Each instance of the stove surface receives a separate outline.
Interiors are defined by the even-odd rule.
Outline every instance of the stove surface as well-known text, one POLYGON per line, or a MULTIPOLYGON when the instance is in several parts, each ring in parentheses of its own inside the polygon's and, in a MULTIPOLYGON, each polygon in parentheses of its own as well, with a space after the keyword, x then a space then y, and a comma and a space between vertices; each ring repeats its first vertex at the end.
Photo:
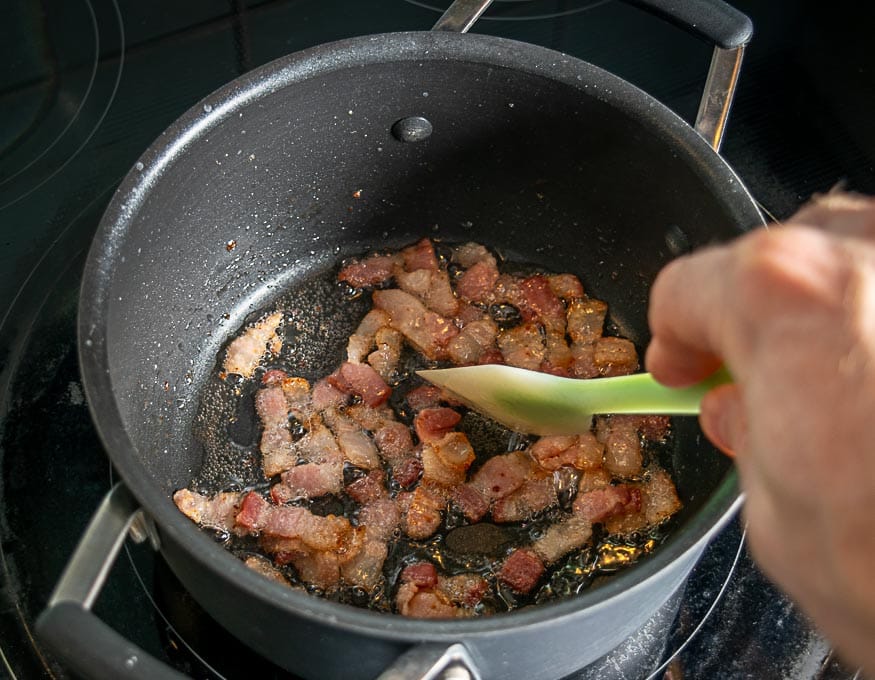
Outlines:
MULTIPOLYGON (((0 549, 0 678, 73 678, 33 636, 33 626, 90 516, 112 484, 113 474, 89 417, 78 370, 75 329, 78 288, 90 240, 116 185, 146 147, 182 112, 228 80, 289 52, 353 35, 430 28, 449 0, 206 0, 135 2, 128 0, 23 0, 5 8, 6 20, 0 28, 0 56, 8 68, 0 72, 0 549)), ((868 45, 870 20, 861 4, 839 0, 828 7, 810 0, 738 0, 733 4, 753 17, 755 29, 722 152, 769 215, 784 219, 810 195, 841 183, 852 189, 875 194, 875 131, 869 122, 875 107, 875 59, 868 45)), ((844 666, 796 608, 762 577, 746 551, 741 524, 734 520, 711 545, 684 590, 638 635, 575 678, 766 678, 850 680, 861 674, 844 666)), ((689 120, 693 117, 704 81, 711 48, 673 27, 619 2, 608 0, 497 0, 473 30, 536 43, 589 60, 640 86, 689 120)), ((200 610, 159 556, 145 546, 127 546, 94 609, 114 628, 159 659, 195 678, 292 677, 240 645, 200 610)))

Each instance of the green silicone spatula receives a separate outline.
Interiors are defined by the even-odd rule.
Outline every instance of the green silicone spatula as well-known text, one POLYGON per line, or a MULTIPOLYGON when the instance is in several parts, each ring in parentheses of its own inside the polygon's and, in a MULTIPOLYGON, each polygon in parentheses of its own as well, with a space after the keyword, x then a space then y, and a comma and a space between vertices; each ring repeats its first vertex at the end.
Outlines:
POLYGON ((704 381, 686 388, 670 388, 657 383, 650 373, 595 379, 573 379, 507 366, 490 364, 477 366, 417 371, 420 376, 450 393, 468 406, 516 431, 541 435, 580 433, 590 429, 593 414, 630 414, 689 415, 698 413, 702 397, 712 388, 731 381, 730 374, 722 368, 704 381))

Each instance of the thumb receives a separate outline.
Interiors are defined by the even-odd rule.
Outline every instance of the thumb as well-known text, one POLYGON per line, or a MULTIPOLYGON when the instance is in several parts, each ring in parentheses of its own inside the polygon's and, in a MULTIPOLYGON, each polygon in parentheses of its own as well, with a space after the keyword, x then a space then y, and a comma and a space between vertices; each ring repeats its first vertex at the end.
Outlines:
POLYGON ((726 384, 717 387, 707 393, 701 403, 699 419, 702 430, 711 442, 727 455, 734 457, 737 451, 742 450, 747 436, 747 421, 740 388, 735 384, 726 384))

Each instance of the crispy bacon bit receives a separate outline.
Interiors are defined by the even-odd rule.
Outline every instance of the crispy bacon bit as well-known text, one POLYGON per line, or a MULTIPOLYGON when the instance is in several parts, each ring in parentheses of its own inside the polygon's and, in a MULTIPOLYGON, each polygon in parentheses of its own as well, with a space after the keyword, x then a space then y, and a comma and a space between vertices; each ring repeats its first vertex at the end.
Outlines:
POLYGON ((607 311, 607 305, 602 301, 591 298, 576 299, 569 303, 567 311, 567 332, 573 343, 590 344, 601 338, 607 311))
POLYGON ((277 385, 282 386, 283 380, 287 379, 288 375, 284 371, 277 369, 270 369, 263 374, 261 380, 261 384, 265 386, 275 386, 277 385))
POLYGON ((464 482, 468 468, 476 456, 466 436, 460 432, 449 432, 439 440, 426 441, 422 446, 421 457, 423 468, 422 480, 445 487, 452 487, 464 482))
POLYGON ((469 242, 454 248, 452 255, 452 261, 467 269, 480 262, 483 262, 497 267, 495 258, 486 247, 481 244, 469 242))
POLYGON ((458 424, 462 416, 455 410, 445 407, 434 407, 421 410, 414 418, 414 427, 417 435, 422 442, 427 442, 440 440, 458 424))
POLYGON ((439 267, 433 244, 428 238, 424 238, 415 244, 401 250, 400 254, 403 261, 404 268, 408 271, 413 271, 419 269, 423 269, 436 271, 439 267))
POLYGON ((495 456, 486 461, 474 475, 470 483, 473 488, 480 492, 487 502, 506 496, 520 487, 528 478, 531 468, 531 460, 524 452, 514 452, 505 455, 495 456))
POLYGON ((564 305, 551 289, 547 278, 542 275, 534 275, 523 280, 520 285, 525 310, 529 310, 533 316, 541 322, 547 331, 559 330, 564 335, 566 323, 566 310, 564 305))
POLYGON ((545 564, 552 564, 567 554, 582 547, 588 543, 592 536, 592 526, 589 521, 578 515, 573 515, 548 527, 540 538, 531 546, 531 550, 539 556, 545 564))
POLYGON ((547 277, 551 291, 558 297, 569 302, 575 299, 584 298, 584 289, 578 277, 572 274, 547 275, 547 277))
POLYGON ((275 312, 250 326, 228 346, 223 366, 224 370, 227 374, 235 374, 247 378, 252 376, 263 356, 269 352, 275 355, 281 350, 282 343, 276 332, 282 321, 282 312, 275 312))
POLYGON ((425 384, 409 391, 405 397, 408 404, 413 411, 420 411, 427 408, 436 407, 442 402, 442 393, 440 388, 434 385, 429 384, 425 384))
POLYGON ((197 524, 203 527, 221 531, 229 532, 234 530, 235 518, 243 498, 243 494, 236 492, 221 492, 213 496, 207 496, 185 489, 179 489, 173 496, 174 502, 180 511, 197 524))
POLYGON ((347 346, 347 359, 353 363, 362 363, 374 347, 376 343, 376 335, 379 330, 388 326, 389 318, 384 311, 377 309, 372 309, 365 315, 354 333, 350 336, 347 346))
POLYGON ((481 492, 469 484, 461 484, 454 487, 451 492, 451 499, 462 512, 465 517, 472 523, 480 521, 486 514, 489 510, 489 502, 486 500, 481 492))
POLYGON ((259 555, 250 555, 244 560, 244 564, 249 568, 267 578, 271 580, 286 586, 291 586, 288 580, 285 576, 269 559, 259 555))
POLYGON ((372 470, 370 473, 346 485, 345 490, 346 494, 355 501, 362 505, 372 502, 385 495, 384 476, 383 470, 372 470))
POLYGON ((604 442, 605 447, 604 460, 604 467, 614 475, 624 478, 634 477, 642 473, 642 453, 640 440, 638 432, 639 419, 614 416, 609 418, 599 418, 597 424, 599 431, 599 436, 604 442))
POLYGON ((313 499, 329 494, 335 494, 341 492, 343 479, 342 465, 338 460, 330 463, 305 463, 291 468, 281 474, 281 481, 271 487, 271 497, 275 503, 280 504, 299 499, 313 499))
POLYGON ((505 561, 497 575, 499 581, 518 593, 527 593, 534 589, 545 570, 545 565, 538 555, 527 549, 517 549, 505 561))
POLYGON ((447 350, 450 359, 457 365, 476 365, 488 350, 493 349, 498 333, 498 327, 490 318, 486 317, 468 323, 463 327, 459 334, 448 343, 447 350))
POLYGON ((244 499, 236 519, 236 525, 252 533, 280 538, 299 539, 312 549, 323 551, 340 549, 349 537, 351 527, 348 520, 333 516, 321 517, 313 514, 305 508, 292 506, 275 506, 270 504, 256 492, 249 492, 244 499))
POLYGON ((312 393, 312 405, 315 410, 319 411, 333 407, 340 407, 346 404, 349 400, 349 393, 340 390, 333 386, 327 378, 323 378, 314 385, 312 393))
POLYGON ((441 489, 423 482, 412 492, 404 492, 398 496, 402 508, 407 507, 402 524, 406 534, 415 540, 423 540, 433 535, 442 522, 442 513, 446 504, 444 493, 441 489))
POLYGON ((345 461, 357 467, 369 470, 378 468, 381 464, 376 445, 370 437, 352 420, 334 409, 328 409, 323 412, 324 420, 331 430, 345 461))
POLYGON ((476 574, 464 573, 449 577, 438 576, 437 588, 442 592, 453 602, 466 607, 474 607, 480 602, 488 591, 489 585, 486 580, 476 574))
POLYGON ((626 339, 614 337, 602 337, 595 343, 594 362, 603 376, 615 376, 633 374, 639 367, 639 362, 637 352, 633 343, 626 339))
POLYGON ((356 288, 376 285, 384 283, 391 278, 397 257, 385 255, 372 255, 359 261, 354 261, 343 267, 338 275, 338 280, 346 282, 356 288))
POLYGON ((402 335, 397 331, 387 326, 378 330, 374 338, 377 348, 367 356, 367 361, 376 371, 384 381, 389 381, 395 373, 400 359, 403 341, 402 335))
POLYGON ((492 510, 493 521, 500 523, 523 521, 532 518, 536 513, 558 504, 558 498, 554 480, 552 476, 527 480, 517 491, 495 501, 492 510))

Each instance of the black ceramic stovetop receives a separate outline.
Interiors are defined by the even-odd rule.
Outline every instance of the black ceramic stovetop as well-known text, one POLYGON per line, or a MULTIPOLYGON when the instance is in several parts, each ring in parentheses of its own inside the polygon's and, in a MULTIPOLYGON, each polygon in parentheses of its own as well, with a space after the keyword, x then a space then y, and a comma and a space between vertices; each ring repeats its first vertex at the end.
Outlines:
MULTIPOLYGON (((449 0, 185 0, 24 0, 4 4, 0 31, 0 524, 0 678, 71 678, 33 636, 33 624, 91 514, 112 482, 112 472, 91 425, 79 378, 75 347, 75 313, 81 270, 91 237, 116 184, 150 142, 188 107, 220 85, 255 66, 292 51, 339 38, 368 33, 429 28, 449 0)), ((736 0, 735 5, 752 16, 757 32, 748 53, 723 152, 770 215, 785 218, 809 195, 844 181, 852 189, 875 193, 875 59, 868 45, 872 16, 865 3, 837 0, 736 0)), ((768 678, 850 680, 861 673, 843 666, 804 617, 761 576, 747 554, 737 520, 709 548, 686 588, 652 625, 578 678, 768 678)), ((474 30, 534 42, 590 60, 637 84, 689 119, 694 115, 711 49, 681 31, 617 2, 602 0, 497 0, 474 30)), ((154 655, 196 678, 290 677, 239 645, 203 614, 158 557, 147 548, 131 546, 117 563, 95 609, 108 623, 154 655)))

